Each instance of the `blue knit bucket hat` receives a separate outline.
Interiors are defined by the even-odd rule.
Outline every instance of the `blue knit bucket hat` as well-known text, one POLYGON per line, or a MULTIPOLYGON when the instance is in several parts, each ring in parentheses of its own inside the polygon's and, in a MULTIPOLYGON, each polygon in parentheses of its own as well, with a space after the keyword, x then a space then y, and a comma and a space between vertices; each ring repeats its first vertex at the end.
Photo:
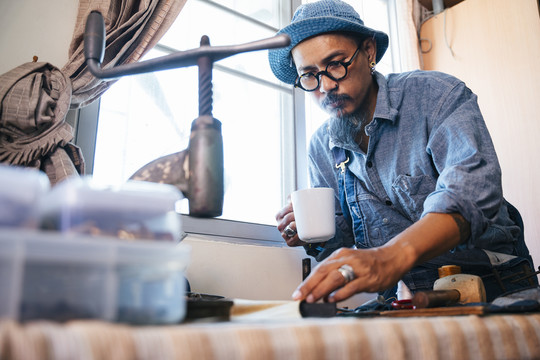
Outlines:
POLYGON ((269 60, 271 68, 275 76, 284 83, 293 84, 297 77, 297 71, 292 61, 290 52, 297 44, 310 37, 321 34, 331 32, 353 32, 363 36, 374 37, 377 45, 377 51, 376 60, 378 63, 387 49, 389 40, 387 34, 372 29, 365 26, 359 15, 352 6, 340 0, 323 0, 302 5, 298 7, 290 24, 276 34, 286 34, 291 38, 291 42, 288 47, 269 50, 269 60))

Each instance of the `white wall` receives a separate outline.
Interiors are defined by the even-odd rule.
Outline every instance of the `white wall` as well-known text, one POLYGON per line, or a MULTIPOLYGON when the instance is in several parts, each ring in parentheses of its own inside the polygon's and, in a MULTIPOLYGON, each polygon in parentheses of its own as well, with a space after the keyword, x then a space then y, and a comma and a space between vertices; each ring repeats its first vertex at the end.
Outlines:
POLYGON ((517 207, 523 218, 525 226, 525 239, 536 266, 540 266, 540 188, 537 182, 540 177, 538 154, 540 150, 538 138, 540 131, 540 71, 539 67, 540 51, 540 20, 537 0, 467 0, 426 21, 421 28, 421 37, 426 40, 423 45, 427 49, 429 40, 432 48, 423 55, 424 68, 428 70, 438 70, 450 73, 465 81, 478 96, 478 101, 497 151, 503 174, 503 189, 506 198, 517 207))
MULTIPOLYGON (((303 248, 289 248, 283 242, 283 246, 266 246, 246 244, 246 239, 239 243, 223 238, 209 238, 191 234, 182 241, 191 247, 191 259, 186 275, 194 292, 219 295, 231 298, 258 300, 290 300, 292 293, 302 279, 302 260, 306 255, 303 248)), ((342 307, 354 308, 375 297, 375 295, 363 293, 337 304, 342 307)), ((311 263, 313 267, 318 264, 312 259, 311 263)))
POLYGON ((194 292, 217 294, 232 298, 279 300, 290 299, 291 294, 302 279, 302 258, 306 257, 304 250, 300 248, 276 247, 257 245, 241 244, 223 240, 209 239, 201 236, 191 235, 184 239, 183 243, 190 245, 192 249, 191 262, 187 272, 187 277, 194 292))
POLYGON ((0 75, 24 63, 32 61, 34 55, 38 57, 38 62, 48 62, 61 69, 68 61, 68 50, 75 24, 78 5, 78 0, 15 0, 0 0, 0 23, 2 27, 0 35, 0 75))

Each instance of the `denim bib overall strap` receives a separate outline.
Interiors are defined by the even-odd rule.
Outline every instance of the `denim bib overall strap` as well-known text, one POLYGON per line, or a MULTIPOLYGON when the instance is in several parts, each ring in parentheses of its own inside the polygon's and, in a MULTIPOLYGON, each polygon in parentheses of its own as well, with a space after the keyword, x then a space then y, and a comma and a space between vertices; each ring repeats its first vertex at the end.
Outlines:
POLYGON ((344 218, 354 231, 355 242, 357 247, 366 247, 366 244, 364 232, 364 225, 359 205, 355 200, 355 177, 348 168, 347 165, 350 159, 346 151, 342 148, 334 147, 332 151, 334 157, 336 169, 339 169, 338 174, 338 184, 339 198, 344 218), (359 216, 351 217, 351 211, 359 216))
MULTIPOLYGON (((345 150, 341 148, 335 147, 332 150, 335 162, 335 167, 339 169, 338 178, 338 186, 340 203, 344 217, 353 230, 357 249, 358 248, 367 248, 364 229, 364 224, 361 211, 358 203, 355 199, 355 175, 348 169, 347 164, 349 162, 350 158, 345 150), (353 219, 351 216, 351 209, 355 214, 359 214, 353 219)), ((394 287, 380 293, 388 303, 396 299, 397 286, 394 287)))

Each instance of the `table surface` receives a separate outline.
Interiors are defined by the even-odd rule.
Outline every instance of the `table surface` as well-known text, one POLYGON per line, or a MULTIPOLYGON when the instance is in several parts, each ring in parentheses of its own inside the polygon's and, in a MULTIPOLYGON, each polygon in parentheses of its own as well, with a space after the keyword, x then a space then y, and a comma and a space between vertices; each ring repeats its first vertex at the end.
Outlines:
POLYGON ((46 321, 38 321, 22 324, 9 320, 0 321, 0 359, 177 359, 358 359, 490 359, 540 359, 540 313, 528 314, 517 314, 417 317, 396 318, 392 317, 354 318, 345 317, 260 320, 245 322, 190 323, 167 326, 133 326, 90 320, 71 321, 63 324, 46 321))

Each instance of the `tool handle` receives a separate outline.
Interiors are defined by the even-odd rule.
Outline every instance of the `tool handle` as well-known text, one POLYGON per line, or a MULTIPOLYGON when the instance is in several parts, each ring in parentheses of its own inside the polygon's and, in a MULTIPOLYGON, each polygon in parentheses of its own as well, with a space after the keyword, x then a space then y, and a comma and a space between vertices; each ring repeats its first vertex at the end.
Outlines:
POLYGON ((452 305, 458 303, 460 299, 460 291, 453 289, 451 290, 438 290, 419 292, 415 293, 412 299, 412 303, 415 308, 428 308, 446 306, 452 305))
POLYGON ((213 62, 241 53, 262 50, 280 48, 288 46, 291 42, 290 37, 285 34, 275 35, 269 38, 254 41, 248 43, 226 46, 215 46, 203 45, 198 48, 184 51, 179 51, 166 55, 160 57, 138 62, 118 65, 104 69, 101 66, 104 56, 106 43, 106 38, 105 25, 102 14, 96 11, 92 11, 88 17, 85 27, 84 40, 84 52, 87 65, 89 70, 95 77, 104 79, 111 78, 117 78, 127 75, 132 75, 197 65, 198 59, 202 57, 208 57, 213 62))
POLYGON ((311 258, 303 258, 302 261, 302 281, 306 279, 309 275, 311 272, 311 258))
POLYGON ((224 165, 223 142, 221 130, 221 122, 209 115, 202 115, 193 121, 189 143, 189 161, 188 192, 187 197, 189 201, 189 216, 204 217, 216 217, 222 215, 224 196, 224 165))
POLYGON ((105 37, 106 38, 104 21, 102 16, 99 12, 93 11, 89 15, 85 27, 84 38, 84 51, 85 59, 90 59, 99 63, 103 62, 105 45, 106 44, 105 37))

